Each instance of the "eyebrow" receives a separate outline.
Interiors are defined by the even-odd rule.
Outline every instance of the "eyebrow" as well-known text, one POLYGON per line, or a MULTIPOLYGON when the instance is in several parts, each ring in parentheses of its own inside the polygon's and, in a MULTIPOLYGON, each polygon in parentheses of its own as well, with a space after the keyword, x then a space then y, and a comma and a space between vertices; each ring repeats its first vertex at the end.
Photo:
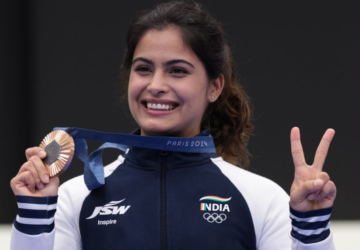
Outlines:
MULTIPOLYGON (((168 61, 164 63, 163 62, 163 66, 168 66, 178 63, 184 63, 192 67, 193 68, 195 68, 194 65, 187 61, 182 59, 176 59, 168 61)), ((137 58, 132 61, 132 65, 138 61, 142 61, 151 65, 154 65, 154 63, 153 61, 142 57, 139 57, 137 58)))
POLYGON ((136 63, 138 61, 142 61, 152 65, 154 65, 154 62, 153 61, 142 57, 139 57, 137 58, 132 61, 132 65, 136 63))

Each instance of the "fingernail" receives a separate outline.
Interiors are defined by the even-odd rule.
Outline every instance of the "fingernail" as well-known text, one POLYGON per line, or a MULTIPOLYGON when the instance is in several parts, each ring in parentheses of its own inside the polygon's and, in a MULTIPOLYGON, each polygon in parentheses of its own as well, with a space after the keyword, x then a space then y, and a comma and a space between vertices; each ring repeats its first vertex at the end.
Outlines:
POLYGON ((315 195, 313 194, 310 195, 306 198, 309 200, 313 200, 315 195))
POLYGON ((43 189, 44 187, 44 185, 41 181, 38 186, 39 186, 40 189, 43 189))
POLYGON ((44 175, 44 182, 48 183, 49 181, 49 176, 48 175, 44 175))
POLYGON ((38 156, 42 158, 46 156, 46 152, 45 151, 41 151, 37 154, 40 155, 38 156))
POLYGON ((317 198, 318 201, 321 197, 321 195, 318 195, 317 198))

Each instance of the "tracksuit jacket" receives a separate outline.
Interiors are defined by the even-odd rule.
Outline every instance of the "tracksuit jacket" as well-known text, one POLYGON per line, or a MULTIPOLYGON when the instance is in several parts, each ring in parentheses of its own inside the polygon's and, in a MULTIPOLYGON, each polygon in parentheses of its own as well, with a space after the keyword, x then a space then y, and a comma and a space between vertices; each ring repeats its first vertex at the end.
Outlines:
POLYGON ((304 212, 289 210, 289 196, 274 182, 228 163, 215 154, 170 152, 133 147, 128 149, 127 153, 105 168, 105 185, 91 191, 87 189, 82 175, 65 183, 60 187, 58 197, 32 197, 16 196, 19 212, 12 229, 11 249, 59 249, 63 250, 94 249, 109 249, 190 250, 195 249, 220 250, 283 250, 287 249, 300 250, 330 250, 335 249, 329 227, 331 208, 304 212))

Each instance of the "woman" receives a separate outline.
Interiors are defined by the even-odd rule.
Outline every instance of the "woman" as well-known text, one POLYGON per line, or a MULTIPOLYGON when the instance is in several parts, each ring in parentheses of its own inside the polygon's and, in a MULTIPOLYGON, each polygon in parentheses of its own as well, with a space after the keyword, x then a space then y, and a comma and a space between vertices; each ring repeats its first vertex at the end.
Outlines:
POLYGON ((291 190, 290 200, 291 222, 288 210, 289 197, 280 187, 268 180, 244 170, 249 162, 249 154, 246 147, 251 128, 248 98, 236 80, 231 54, 220 25, 213 19, 197 3, 181 2, 163 3, 138 17, 131 25, 127 37, 127 48, 121 71, 124 83, 128 84, 128 100, 131 112, 140 128, 133 133, 142 136, 163 136, 188 137, 212 135, 216 146, 217 154, 170 152, 144 148, 130 147, 127 153, 105 168, 106 184, 92 191, 87 189, 82 176, 73 179, 61 186, 57 202, 59 181, 57 177, 50 179, 42 160, 47 155, 38 147, 27 149, 26 154, 28 160, 12 180, 11 185, 19 205, 19 214, 14 223, 12 242, 13 249, 27 248, 30 244, 36 249, 103 249, 107 248, 132 249, 292 249, 334 249, 329 224, 331 210, 336 194, 336 188, 322 168, 334 130, 328 130, 320 143, 313 166, 305 164, 298 127, 291 130, 291 144, 295 168, 295 177, 291 190))

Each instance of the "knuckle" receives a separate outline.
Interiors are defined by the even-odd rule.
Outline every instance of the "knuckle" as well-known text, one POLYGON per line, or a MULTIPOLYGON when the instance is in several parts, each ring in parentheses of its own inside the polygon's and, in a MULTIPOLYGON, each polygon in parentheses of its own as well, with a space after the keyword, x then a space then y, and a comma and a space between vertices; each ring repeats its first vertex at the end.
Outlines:
POLYGON ((330 180, 330 178, 329 174, 325 172, 321 172, 319 176, 321 179, 328 181, 330 180))
POLYGON ((24 177, 24 178, 28 184, 34 184, 36 182, 34 177, 31 172, 28 171, 23 173, 24 177))
POLYGON ((28 167, 31 168, 35 168, 35 166, 33 162, 29 160, 28 162, 27 160, 25 167, 28 168, 28 167))
POLYGON ((22 177, 26 179, 29 179, 30 176, 32 176, 30 171, 26 171, 22 173, 21 172, 22 177))
POLYGON ((33 162, 34 166, 35 164, 36 163, 40 163, 38 162, 42 160, 36 155, 34 155, 30 157, 29 161, 33 162))
POLYGON ((331 181, 330 181, 325 185, 327 186, 323 188, 322 193, 323 194, 326 196, 327 195, 332 194, 336 194, 337 190, 335 184, 331 181))
POLYGON ((328 143, 331 143, 331 140, 329 139, 324 135, 322 138, 322 140, 328 143))
POLYGON ((20 171, 28 171, 32 168, 34 168, 34 166, 33 162, 29 161, 26 162, 21 166, 20 171))
POLYGON ((29 164, 29 162, 27 161, 23 163, 19 169, 19 173, 20 172, 24 170, 27 169, 27 168, 29 164))
POLYGON ((30 158, 38 153, 41 149, 42 148, 36 147, 29 147, 31 148, 27 148, 25 151, 25 154, 27 158, 30 158))
POLYGON ((25 155, 27 159, 28 159, 31 154, 31 148, 27 148, 25 151, 25 155))
POLYGON ((293 149, 292 152, 292 154, 296 154, 294 155, 298 154, 302 154, 303 150, 302 152, 302 149, 293 149))
POLYGON ((316 155, 325 156, 326 158, 327 154, 327 150, 319 149, 316 151, 316 155))
POLYGON ((23 164, 23 167, 25 168, 33 166, 33 162, 29 160, 27 161, 23 164))
POLYGON ((29 147, 31 148, 27 148, 25 151, 26 154, 29 155, 34 153, 34 151, 35 147, 29 147))
POLYGON ((335 189, 336 191, 336 186, 334 182, 333 181, 329 181, 328 184, 329 185, 331 189, 335 189))
POLYGON ((12 178, 10 182, 10 187, 13 188, 14 187, 17 180, 17 176, 16 176, 12 178))

